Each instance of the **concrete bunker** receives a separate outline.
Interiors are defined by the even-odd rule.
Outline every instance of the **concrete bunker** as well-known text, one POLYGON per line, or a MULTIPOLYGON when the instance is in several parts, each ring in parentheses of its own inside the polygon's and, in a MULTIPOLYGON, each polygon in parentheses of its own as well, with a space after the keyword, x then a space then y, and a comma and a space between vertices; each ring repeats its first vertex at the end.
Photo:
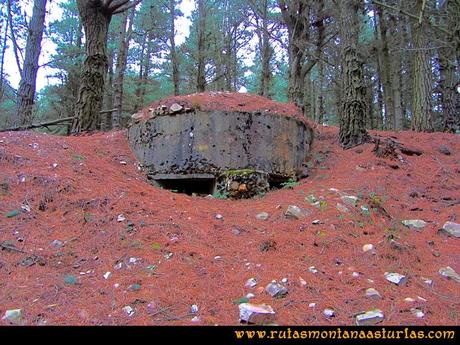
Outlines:
POLYGON ((224 92, 211 92, 199 94, 171 97, 154 103, 147 108, 134 115, 128 129, 128 141, 137 158, 146 170, 148 177, 154 185, 177 192, 193 195, 204 195, 213 194, 218 197, 247 198, 262 194, 287 182, 306 174, 304 164, 310 150, 313 138, 313 130, 304 119, 300 110, 292 104, 278 103, 259 96, 224 92))

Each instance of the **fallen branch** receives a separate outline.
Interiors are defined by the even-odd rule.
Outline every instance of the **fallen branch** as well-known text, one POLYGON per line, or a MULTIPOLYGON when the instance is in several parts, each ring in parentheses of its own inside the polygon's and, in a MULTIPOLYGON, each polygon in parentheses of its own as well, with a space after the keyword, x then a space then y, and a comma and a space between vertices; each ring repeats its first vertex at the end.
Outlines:
POLYGON ((410 147, 405 146, 404 144, 397 141, 391 138, 372 137, 370 141, 375 144, 373 151, 377 157, 384 158, 399 158, 396 149, 397 149, 403 154, 410 156, 414 155, 419 156, 424 152, 416 148, 410 147))
POLYGON ((4 129, 0 129, 0 132, 13 131, 19 131, 43 127, 47 127, 52 125, 56 125, 60 124, 64 122, 71 121, 75 119, 75 117, 66 117, 68 118, 64 118, 51 121, 28 125, 22 126, 13 127, 4 129))

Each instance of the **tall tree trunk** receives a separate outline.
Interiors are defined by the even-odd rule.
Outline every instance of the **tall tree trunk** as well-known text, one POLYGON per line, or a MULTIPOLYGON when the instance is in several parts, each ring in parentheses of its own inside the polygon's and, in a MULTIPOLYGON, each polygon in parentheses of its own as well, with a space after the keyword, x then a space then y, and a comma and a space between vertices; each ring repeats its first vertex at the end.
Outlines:
POLYGON ((379 56, 381 68, 381 76, 385 108, 385 129, 394 129, 395 119, 394 107, 393 90, 391 83, 392 65, 390 61, 388 38, 388 22, 387 24, 388 17, 383 14, 380 7, 376 6, 376 12, 378 20, 378 24, 380 33, 380 43, 379 56))
POLYGON ((104 83, 108 67, 107 46, 108 29, 112 17, 112 13, 104 11, 98 6, 98 2, 92 2, 84 0, 77 0, 78 8, 85 33, 86 41, 85 45, 86 55, 81 74, 81 82, 76 107, 76 119, 73 124, 72 128, 72 132, 89 131, 95 130, 100 128, 100 114, 104 90, 104 83))
POLYGON ((413 45, 414 49, 413 60, 413 91, 412 114, 412 129, 418 131, 433 131, 432 108, 432 99, 431 68, 429 52, 427 49, 427 25, 426 21, 429 20, 426 15, 426 0, 417 0, 416 9, 416 13, 420 15, 420 20, 413 21, 412 26, 413 45))
POLYGON ((171 0, 169 5, 170 9, 170 39, 169 37, 170 45, 170 50, 172 69, 172 79, 174 87, 174 95, 180 95, 180 85, 179 66, 179 62, 178 55, 176 50, 175 35, 175 6, 176 0, 171 0))
POLYGON ((120 129, 120 121, 122 109, 123 97, 123 87, 125 72, 126 72, 128 51, 132 33, 135 10, 133 7, 130 11, 128 17, 128 11, 124 11, 123 15, 119 38, 119 48, 117 58, 115 74, 114 87, 113 109, 116 109, 112 114, 112 128, 120 129))
POLYGON ((143 36, 139 58, 140 66, 138 77, 138 83, 137 81, 135 93, 136 99, 134 105, 133 113, 135 113, 141 108, 143 104, 143 100, 140 99, 142 92, 142 87, 145 83, 143 79, 144 75, 144 57, 146 48, 147 38, 148 34, 146 32, 143 36))
POLYGON ((0 102, 2 102, 4 94, 4 72, 5 54, 7 46, 8 30, 9 25, 9 21, 5 19, 4 33, 1 50, 0 72, 0 102))
POLYGON ((271 61, 273 54, 273 50, 270 44, 270 38, 268 28, 268 0, 262 0, 262 26, 261 28, 262 32, 259 36, 260 44, 259 43, 261 58, 261 67, 262 69, 260 78, 260 82, 259 95, 270 98, 270 89, 272 76, 271 65, 271 61))
POLYGON ((348 0, 340 2, 341 14, 340 16, 341 24, 340 26, 342 43, 342 54, 343 86, 344 94, 342 97, 342 109, 341 113, 339 137, 342 148, 350 148, 362 144, 368 140, 368 135, 365 126, 365 121, 368 109, 365 96, 365 86, 363 70, 363 59, 358 50, 358 41, 360 26, 358 13, 364 4, 359 0, 348 0))
POLYGON ((38 63, 41 50, 41 44, 44 28, 44 23, 46 11, 46 6, 47 0, 35 0, 34 3, 32 18, 28 30, 28 35, 25 55, 21 78, 17 94, 17 103, 18 121, 19 125, 30 125, 33 119, 32 117, 36 88, 36 81, 38 70, 38 63))
POLYGON ((206 88, 205 66, 206 68, 204 49, 205 51, 206 15, 206 11, 205 7, 204 0, 197 0, 198 4, 198 10, 199 20, 198 31, 197 54, 197 79, 196 84, 197 92, 204 92, 206 88))

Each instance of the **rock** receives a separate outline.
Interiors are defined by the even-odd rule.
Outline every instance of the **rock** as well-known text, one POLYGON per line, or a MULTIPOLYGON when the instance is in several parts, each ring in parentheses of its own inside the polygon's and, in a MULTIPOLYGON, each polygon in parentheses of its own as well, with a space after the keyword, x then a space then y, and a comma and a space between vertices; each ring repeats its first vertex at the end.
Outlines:
POLYGON ((245 287, 253 288, 254 287, 257 285, 257 282, 255 278, 251 278, 249 279, 248 279, 245 285, 245 287))
POLYGON ((217 220, 223 220, 224 217, 220 214, 216 214, 215 217, 217 220))
POLYGON ((410 310, 413 315, 417 318, 423 318, 425 315, 420 309, 416 308, 411 308, 410 310))
POLYGON ((402 223, 404 225, 407 227, 411 228, 415 228, 416 230, 424 228, 426 226, 426 222, 422 220, 416 219, 412 220, 403 220, 402 223))
POLYGON ((312 273, 314 273, 314 274, 318 272, 318 270, 314 267, 316 266, 311 266, 307 269, 312 273))
POLYGON ((318 202, 318 201, 315 196, 311 194, 311 195, 308 196, 304 199, 307 201, 311 204, 313 205, 318 202))
POLYGON ((305 217, 305 216, 301 209, 297 206, 293 205, 289 205, 285 213, 285 217, 289 219, 300 219, 305 217))
POLYGON ((284 284, 287 284, 288 282, 288 278, 284 278, 280 281, 284 284))
POLYGON ((323 310, 323 314, 327 317, 329 317, 327 318, 335 317, 335 312, 334 310, 330 308, 327 308, 323 310))
POLYGON ((121 214, 117 216, 117 222, 124 222, 122 221, 126 220, 125 216, 122 214, 121 214))
POLYGON ((269 216, 269 214, 265 212, 262 212, 256 215, 256 217, 257 219, 262 220, 267 220, 269 216))
POLYGON ((122 312, 123 310, 127 315, 129 317, 133 316, 135 312, 133 308, 130 306, 126 306, 122 308, 122 312))
POLYGON ((428 285, 431 286, 433 285, 433 280, 428 278, 422 277, 420 277, 423 282, 428 285))
POLYGON ((442 229, 440 230, 445 233, 446 233, 450 236, 458 238, 460 238, 460 224, 448 221, 444 224, 442 229))
POLYGON ((137 283, 130 285, 128 288, 129 291, 139 291, 141 289, 141 285, 137 283))
POLYGON ((356 324, 359 326, 374 325, 379 323, 383 321, 384 317, 384 315, 382 311, 378 309, 373 309, 375 310, 368 311, 364 313, 360 314, 356 316, 356 324))
POLYGON ((240 303, 239 306, 240 318, 240 322, 244 322, 254 324, 267 324, 274 323, 276 319, 276 314, 272 307, 268 305, 264 304, 259 304, 259 305, 248 303, 240 303))
POLYGON ((111 276, 111 272, 107 271, 109 272, 106 272, 103 276, 106 280, 111 276))
POLYGON ((460 275, 453 269, 449 266, 442 268, 439 269, 439 274, 443 276, 453 280, 459 283, 460 283, 460 275))
POLYGON ((301 277, 299 277, 299 282, 302 287, 305 287, 307 284, 307 282, 301 277))
POLYGON ((200 322, 201 320, 199 316, 196 316, 192 318, 191 321, 192 322, 197 323, 195 322, 200 322))
POLYGON ((246 192, 248 189, 246 184, 244 183, 242 184, 240 184, 238 188, 238 191, 241 192, 246 192))
POLYGON ((255 296, 253 293, 249 293, 244 296, 248 299, 246 300, 249 300, 256 297, 255 296))
POLYGON ((365 292, 365 296, 372 299, 376 299, 376 300, 381 298, 381 296, 379 292, 376 289, 372 288, 367 288, 365 292))
POLYGON ((199 309, 197 305, 195 304, 194 303, 191 307, 191 313, 195 314, 198 313, 199 309))
POLYGON ((337 203, 336 207, 340 212, 347 213, 349 212, 349 209, 345 206, 339 203, 337 203))
POLYGON ((315 308, 316 307, 316 303, 309 303, 309 308, 315 308))
POLYGON ((266 286, 265 289, 266 292, 273 297, 278 298, 276 297, 281 297, 285 296, 288 292, 288 289, 284 286, 280 284, 275 282, 272 282, 266 286))
POLYGON ((373 244, 367 244, 363 245, 362 249, 364 253, 365 252, 372 251, 374 248, 373 244))
POLYGON ((12 310, 7 310, 2 318, 4 320, 6 320, 14 322, 20 321, 22 318, 22 309, 10 309, 12 310))
POLYGON ((63 242, 59 240, 54 240, 51 244, 52 246, 56 248, 60 248, 63 247, 63 242))
POLYGON ((445 155, 451 155, 451 152, 448 147, 447 147, 443 145, 442 144, 439 148, 439 152, 445 155))
POLYGON ((177 113, 183 110, 183 107, 180 105, 176 103, 175 103, 173 104, 172 104, 170 108, 170 112, 174 114, 175 113, 177 113))
POLYGON ((237 191, 239 187, 239 183, 235 181, 232 181, 230 184, 229 189, 232 190, 237 191))
POLYGON ((143 118, 143 114, 141 113, 136 113, 132 115, 131 118, 134 122, 138 122, 139 121, 143 118))
POLYGON ((343 196, 342 195, 341 200, 346 204, 355 207, 357 206, 358 197, 354 196, 347 195, 343 196))
POLYGON ((407 277, 398 273, 392 273, 386 272, 384 275, 386 280, 387 280, 399 286, 405 284, 407 280, 407 277))

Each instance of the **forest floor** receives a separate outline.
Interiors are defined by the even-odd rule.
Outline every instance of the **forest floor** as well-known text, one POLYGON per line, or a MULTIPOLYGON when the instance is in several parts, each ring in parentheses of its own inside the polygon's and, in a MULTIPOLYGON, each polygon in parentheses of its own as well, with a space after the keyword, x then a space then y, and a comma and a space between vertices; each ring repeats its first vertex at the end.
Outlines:
POLYGON ((368 144, 343 152, 337 140, 338 128, 319 127, 313 150, 310 176, 291 188, 281 189, 252 200, 218 200, 172 193, 149 185, 128 145, 125 130, 74 137, 62 137, 30 132, 7 132, 0 135, 0 317, 12 309, 21 309, 20 318, 0 319, 0 324, 109 325, 234 325, 239 323, 239 304, 248 293, 252 293, 251 303, 265 303, 273 307, 279 325, 353 325, 357 314, 376 308, 384 313, 384 325, 460 325, 460 282, 442 276, 438 270, 448 266, 460 273, 460 240, 439 231, 447 221, 460 223, 460 136, 442 133, 376 132, 371 134, 389 137, 422 151, 421 156, 401 154, 400 159, 377 158, 372 151, 375 145, 368 144), (288 292, 283 298, 273 298, 263 290, 273 280, 283 280, 288 292), (407 276, 405 284, 397 285, 385 279, 384 272, 395 272, 407 276), (299 206, 305 215, 300 219, 286 219, 285 213, 289 205, 299 206), (419 218, 427 223, 423 228, 406 227, 400 222, 419 218), (364 296, 367 288, 375 288, 382 297, 374 299, 364 296), (345 194, 358 197, 357 206, 351 205, 345 194), (251 288, 244 286, 249 278, 255 278, 257 285, 251 288), (326 317, 323 312, 327 308, 334 309, 334 317, 326 317), (267 221, 255 218, 261 212, 269 213, 267 221), (369 244, 374 248, 365 252, 362 247, 369 244))

